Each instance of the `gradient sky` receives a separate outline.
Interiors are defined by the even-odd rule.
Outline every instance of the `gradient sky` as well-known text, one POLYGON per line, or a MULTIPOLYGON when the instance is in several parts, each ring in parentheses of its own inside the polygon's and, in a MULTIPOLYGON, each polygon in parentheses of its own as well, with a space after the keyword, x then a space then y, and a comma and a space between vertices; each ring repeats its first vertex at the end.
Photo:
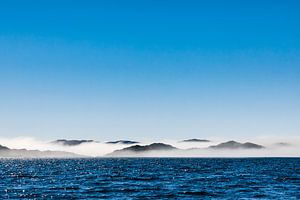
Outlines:
POLYGON ((139 140, 225 137, 230 138, 257 137, 261 136, 290 137, 300 135, 300 1, 254 1, 195 1, 147 1, 82 1, 51 0, 47 1, 20 1, 9 0, 0 2, 0 137, 31 136, 45 139, 74 138, 105 140, 116 139, 134 139, 139 140))

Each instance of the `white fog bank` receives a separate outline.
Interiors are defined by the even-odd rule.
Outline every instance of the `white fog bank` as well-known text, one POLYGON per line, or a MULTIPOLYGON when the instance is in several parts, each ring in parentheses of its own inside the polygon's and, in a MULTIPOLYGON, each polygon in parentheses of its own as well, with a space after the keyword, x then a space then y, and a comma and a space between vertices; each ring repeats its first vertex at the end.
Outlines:
MULTIPOLYGON (((143 141, 137 145, 146 145, 155 142, 159 142, 171 145, 182 150, 168 151, 152 151, 137 155, 139 156, 160 157, 300 157, 300 137, 287 138, 261 137, 252 140, 228 139, 214 139, 210 142, 181 142, 174 140, 148 141, 143 141), (266 148, 262 149, 240 150, 230 150, 226 149, 218 150, 207 149, 208 146, 215 145, 230 140, 234 140, 240 142, 251 142, 265 146, 266 148)), ((45 141, 30 137, 17 137, 13 138, 0 138, 0 145, 13 149, 41 150, 42 151, 48 150, 55 151, 63 151, 70 152, 82 155, 95 157, 100 156, 104 156, 116 150, 119 150, 136 144, 127 145, 119 144, 107 144, 104 142, 96 142, 84 143, 74 146, 64 146, 60 144, 55 144, 50 141, 45 141)), ((130 156, 137 156, 135 153, 130 156)))

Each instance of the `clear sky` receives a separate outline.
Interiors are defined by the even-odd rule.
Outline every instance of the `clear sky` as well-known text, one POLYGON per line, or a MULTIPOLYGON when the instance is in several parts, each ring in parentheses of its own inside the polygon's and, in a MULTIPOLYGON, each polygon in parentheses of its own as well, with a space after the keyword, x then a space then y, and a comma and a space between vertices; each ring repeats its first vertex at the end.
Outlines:
POLYGON ((239 138, 269 135, 274 136, 299 136, 300 127, 300 2, 295 0, 291 1, 254 1, 217 1, 213 0, 201 1, 184 0, 180 1, 139 1, 113 1, 66 0, 24 1, 7 0, 0 2, 0 136, 10 137, 21 136, 31 136, 44 139, 73 138, 106 140, 115 139, 134 139, 138 140, 224 137, 239 138))

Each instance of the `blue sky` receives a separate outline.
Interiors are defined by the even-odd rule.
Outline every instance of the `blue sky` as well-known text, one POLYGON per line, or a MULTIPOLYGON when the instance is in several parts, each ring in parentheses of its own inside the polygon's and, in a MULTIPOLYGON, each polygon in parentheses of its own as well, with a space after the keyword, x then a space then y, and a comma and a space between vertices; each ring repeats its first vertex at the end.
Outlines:
POLYGON ((47 139, 66 138, 88 138, 101 140, 118 139, 135 139, 139 140, 224 137, 237 138, 268 135, 275 136, 299 136, 300 125, 300 3, 296 1, 122 1, 13 1, 0 1, 0 135, 5 137, 30 136, 47 139))

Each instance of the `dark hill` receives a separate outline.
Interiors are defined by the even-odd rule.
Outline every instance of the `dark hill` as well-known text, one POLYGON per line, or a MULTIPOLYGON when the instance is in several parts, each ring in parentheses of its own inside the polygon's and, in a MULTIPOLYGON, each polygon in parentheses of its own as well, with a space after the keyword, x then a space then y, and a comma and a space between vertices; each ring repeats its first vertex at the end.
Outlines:
POLYGON ((152 151, 165 151, 176 150, 178 149, 170 145, 162 143, 152 143, 154 144, 147 145, 141 146, 143 145, 136 145, 121 149, 122 150, 117 150, 107 155, 110 156, 122 156, 134 153, 135 154, 144 153, 152 151))
POLYGON ((240 143, 235 141, 230 141, 222 143, 221 143, 217 145, 213 146, 211 146, 208 148, 215 149, 261 149, 265 147, 257 144, 256 144, 248 142, 244 143, 240 143))
POLYGON ((83 143, 90 143, 95 141, 93 140, 72 140, 61 139, 53 141, 50 143, 58 144, 66 146, 74 146, 79 145, 83 143))
POLYGON ((116 141, 110 141, 105 143, 108 144, 124 144, 127 145, 140 143, 136 141, 122 140, 118 140, 116 141))
POLYGON ((9 148, 5 146, 0 145, 0 151, 7 150, 9 150, 9 148))
POLYGON ((180 141, 181 142, 210 142, 210 140, 202 139, 188 139, 180 141))
POLYGON ((83 157, 85 157, 74 153, 73 153, 61 151, 43 151, 35 150, 17 149, 11 149, 7 147, 0 145, 0 158, 66 158, 83 157))
POLYGON ((284 147, 291 146, 291 144, 290 143, 282 142, 277 142, 279 143, 275 143, 274 145, 284 147))

